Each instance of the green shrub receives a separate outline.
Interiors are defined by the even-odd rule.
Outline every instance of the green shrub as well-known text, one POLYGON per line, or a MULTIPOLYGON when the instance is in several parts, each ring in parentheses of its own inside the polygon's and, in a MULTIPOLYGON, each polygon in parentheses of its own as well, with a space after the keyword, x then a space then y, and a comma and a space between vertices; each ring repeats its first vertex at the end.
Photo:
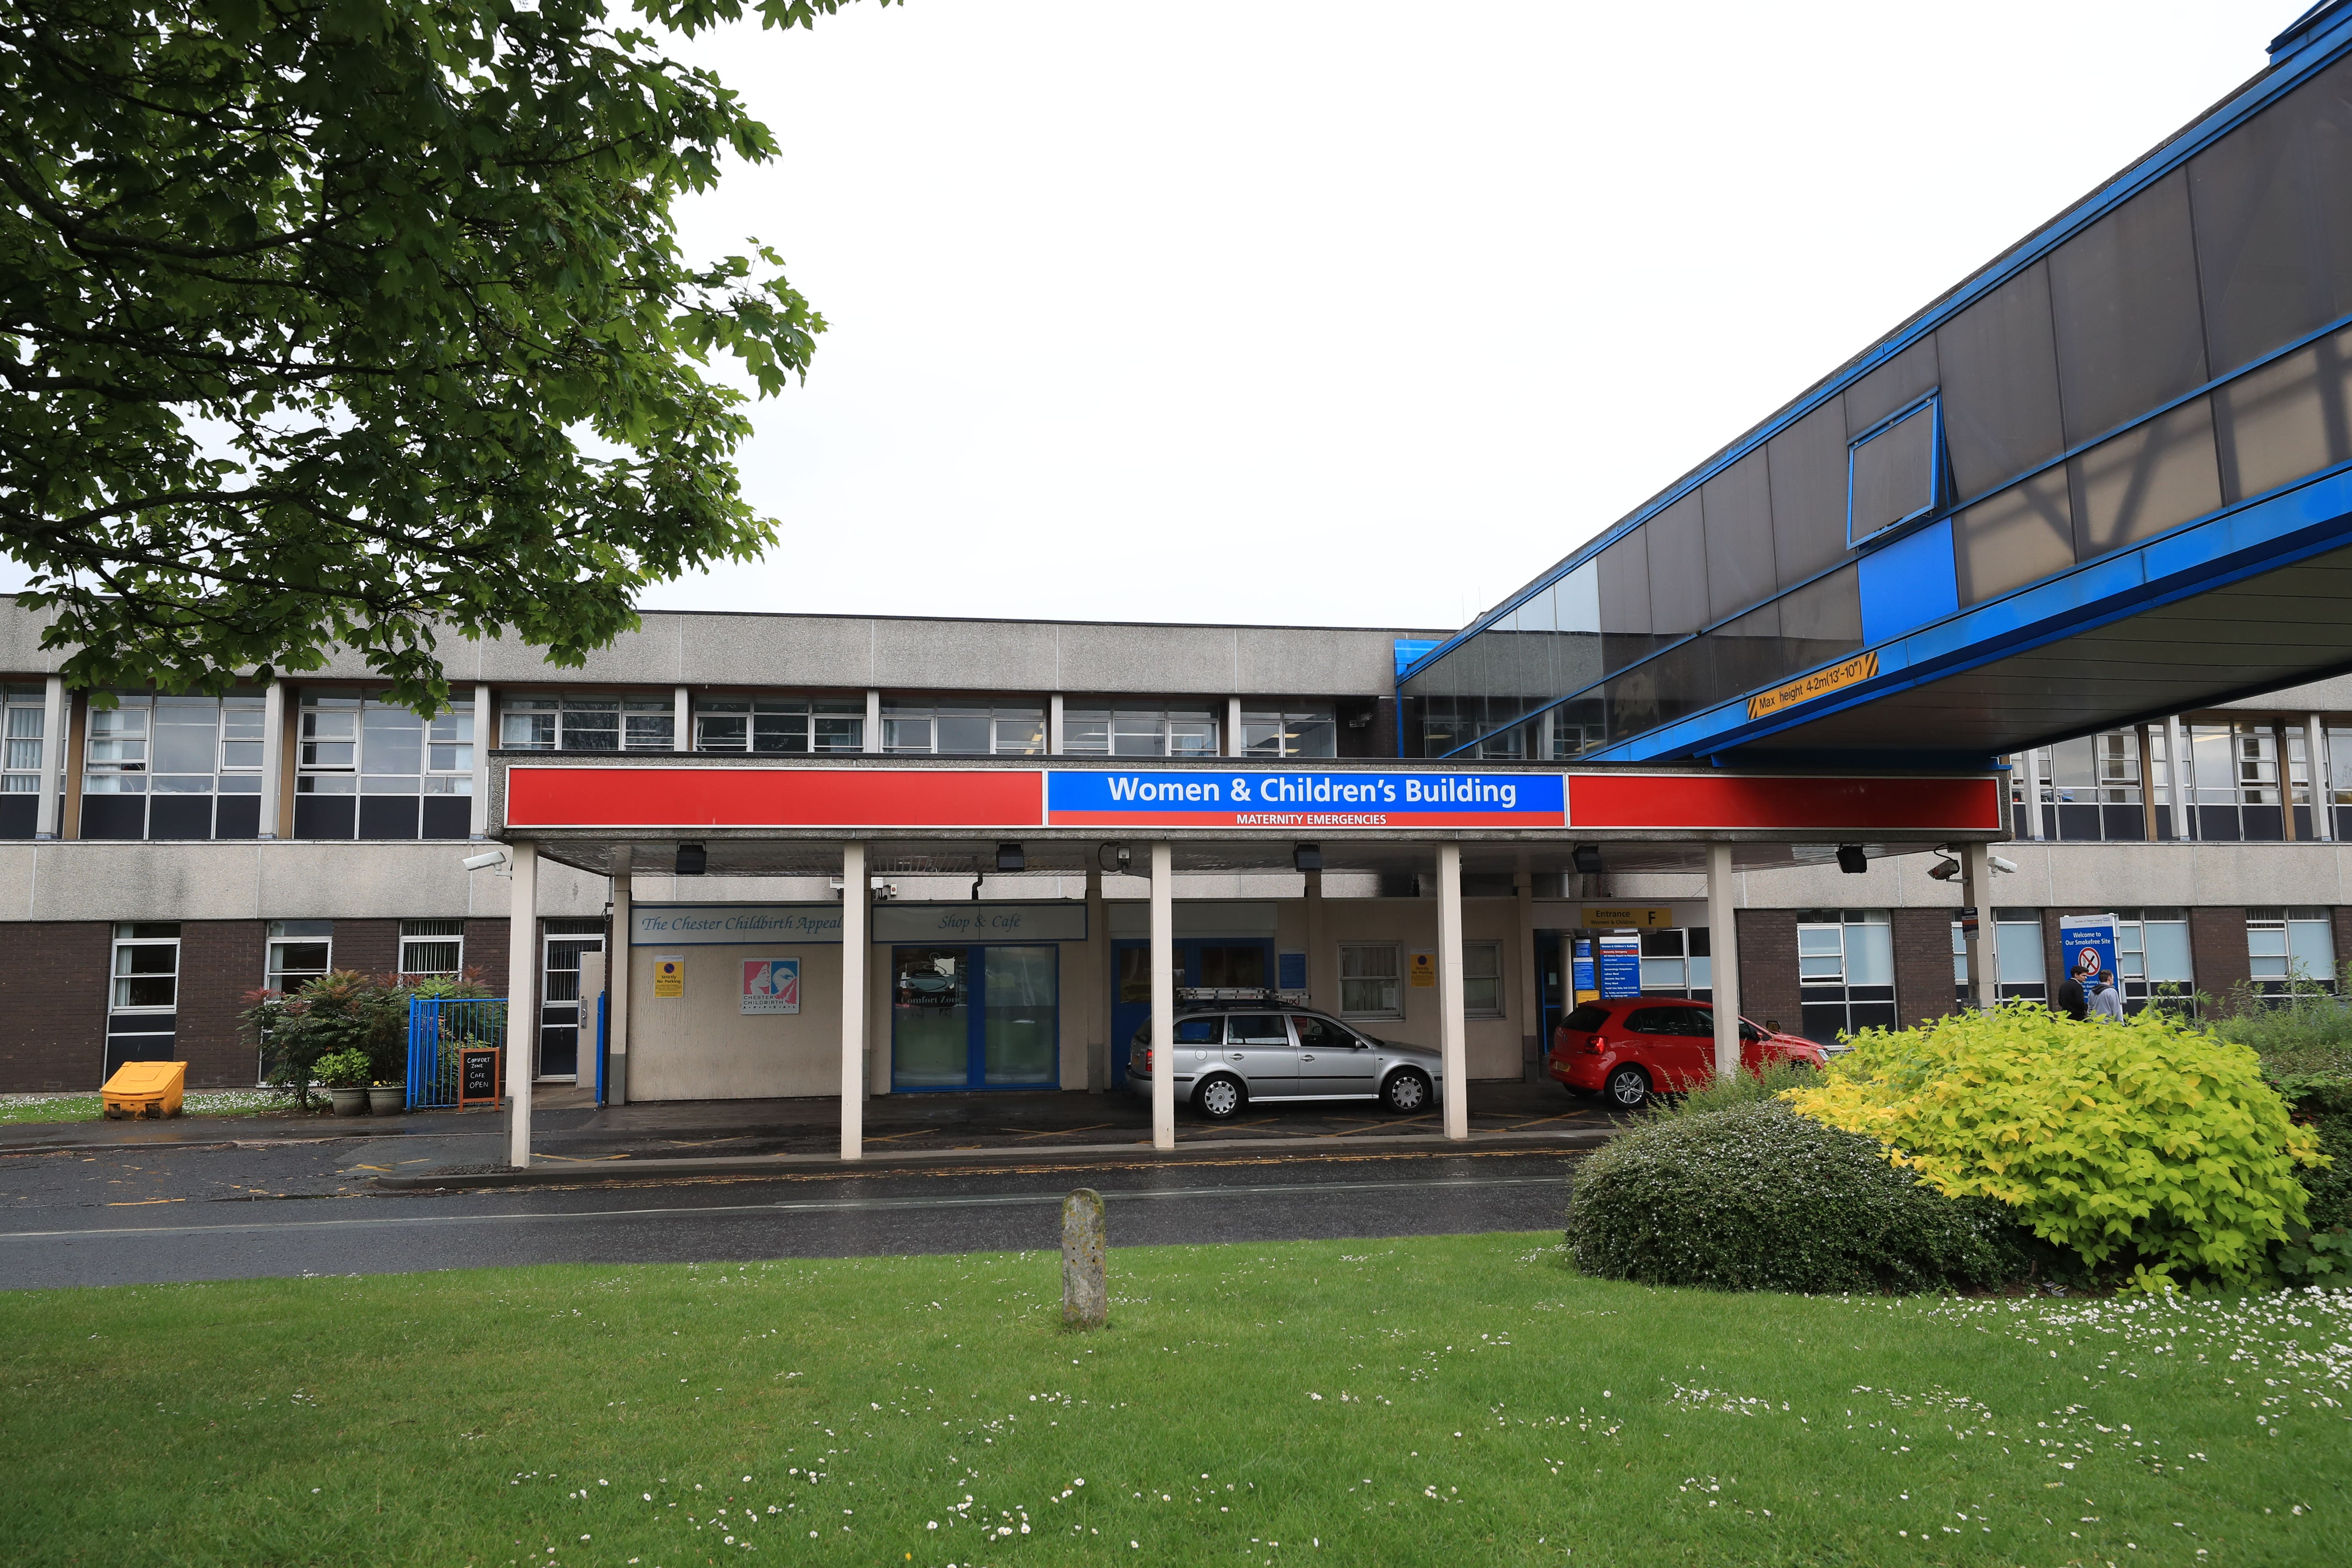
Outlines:
POLYGON ((1803 1118, 1780 1101, 1759 1100, 1724 1109, 1646 1119, 1582 1162, 1573 1178, 1565 1237, 1574 1261, 1585 1273, 1654 1284, 1778 1289, 1815 1293, 1986 1285, 2022 1275, 2032 1267, 2021 1236, 1996 1203, 1947 1198, 1888 1163, 1874 1141, 1803 1118))
POLYGON ((1772 1059, 1755 1071, 1743 1071, 1727 1077, 1712 1076, 1696 1087, 1681 1093, 1654 1096, 1642 1115, 1645 1119, 1664 1119, 1713 1111, 1778 1098, 1787 1090, 1807 1087, 1816 1081, 1815 1068, 1781 1059, 1772 1059))
POLYGON ((336 1089, 365 1087, 373 1079, 372 1065, 364 1050, 351 1048, 322 1056, 316 1060, 313 1069, 317 1081, 327 1087, 336 1089))
POLYGON ((1913 1170, 1947 1195, 1997 1198, 2039 1237, 2072 1251, 2093 1269, 2130 1270, 2139 1285, 2247 1280, 2264 1270, 2270 1251, 2305 1222, 2306 1195, 2296 1169, 2322 1162, 2316 1135, 2294 1122, 2252 1049, 2146 1010, 2129 1022, 2073 1021, 2033 1004, 2011 1004, 1990 1013, 1961 1013, 1908 1031, 1864 1031, 1818 1085, 1788 1097, 1807 1116, 1877 1140, 1895 1164, 1913 1170))

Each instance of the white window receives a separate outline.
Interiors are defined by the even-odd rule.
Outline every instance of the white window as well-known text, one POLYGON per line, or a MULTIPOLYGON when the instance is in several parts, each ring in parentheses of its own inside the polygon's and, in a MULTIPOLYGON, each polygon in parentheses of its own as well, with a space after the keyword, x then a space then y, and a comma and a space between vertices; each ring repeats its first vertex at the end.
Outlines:
POLYGON ((38 687, 11 686, 0 689, 0 697, 5 697, 5 720, 0 725, 0 793, 37 795, 40 792, 45 752, 46 701, 44 689, 38 687))
POLYGON ((1995 909, 1998 957, 1998 994, 2003 998, 2018 997, 2046 1001, 2048 997, 2046 961, 2042 914, 2038 909, 1995 909))
POLYGON ((1672 928, 1641 931, 1641 983, 1643 994, 1691 996, 1702 1000, 1711 999, 1711 963, 1708 928, 1672 928))
POLYGON ((376 694, 305 693, 299 710, 297 795, 467 795, 472 791, 474 719, 471 702, 461 702, 430 721, 376 694))
POLYGON ((882 707, 883 750, 898 754, 982 755, 1045 755, 1047 746, 1045 712, 1042 705, 978 701, 885 701, 882 707))
POLYGON ((503 748, 577 752, 665 752, 674 750, 675 710, 672 698, 567 695, 513 695, 501 700, 500 744, 503 748))
POLYGON ((1220 726, 1216 715, 1204 709, 1139 706, 1104 710, 1065 710, 1063 748, 1066 754, 1159 757, 1209 757, 1220 754, 1220 726))
POLYGON ((1340 1009, 1344 1017, 1399 1019, 1402 1017, 1401 949, 1393 943, 1343 943, 1339 945, 1340 1009))
POLYGON ((2257 993, 2284 994, 2298 986, 2333 988, 2336 978, 2336 962, 2330 921, 2326 908, 2255 908, 2247 910, 2247 935, 2252 983, 2257 993))
POLYGON ((2194 984, 2186 910, 2178 909, 2117 910, 2117 978, 2122 984, 2127 1011, 2152 999, 2166 999, 2166 1005, 2185 1010, 2190 1006, 2194 984))
POLYGON ((272 921, 268 924, 265 986, 288 995, 331 970, 331 921, 272 921))
POLYGON ((1335 758, 1338 725, 1335 708, 1329 704, 1293 706, 1281 710, 1244 710, 1241 716, 1243 752, 1251 757, 1335 758))
POLYGON ((405 920, 401 922, 399 972, 403 976, 458 975, 463 972, 464 946, 464 921, 460 919, 405 920))
POLYGON ((175 1010, 180 931, 177 922, 122 922, 114 927, 111 1012, 170 1013, 175 1010))
POLYGON ((1893 1027, 1897 1021, 1894 983, 1891 914, 1884 910, 1816 910, 1799 912, 1798 941, 1800 994, 1806 1036, 1823 1042, 1867 1027, 1893 1027))
POLYGON ((814 699, 801 697, 698 697, 695 699, 694 743, 696 751, 786 754, 859 752, 864 749, 865 704, 862 699, 814 699))
POLYGON ((1471 1018, 1501 1018, 1504 1015, 1502 951, 1499 942, 1464 942, 1465 1012, 1471 1018))

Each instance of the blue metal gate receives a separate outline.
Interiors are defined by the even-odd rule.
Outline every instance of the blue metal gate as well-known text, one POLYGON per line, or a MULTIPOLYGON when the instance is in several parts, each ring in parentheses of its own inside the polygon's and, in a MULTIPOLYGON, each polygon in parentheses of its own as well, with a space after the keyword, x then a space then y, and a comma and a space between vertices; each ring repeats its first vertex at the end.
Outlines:
POLYGON ((459 1048, 506 1046, 508 1004, 504 998, 417 998, 410 1002, 405 1102, 409 1109, 454 1108, 458 1099, 459 1048))

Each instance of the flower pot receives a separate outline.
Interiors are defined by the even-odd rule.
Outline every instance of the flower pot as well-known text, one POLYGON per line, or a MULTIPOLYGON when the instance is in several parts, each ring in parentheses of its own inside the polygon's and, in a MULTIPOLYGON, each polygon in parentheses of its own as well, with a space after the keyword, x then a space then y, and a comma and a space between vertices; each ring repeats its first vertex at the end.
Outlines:
POLYGON ((387 1116, 401 1114, 405 1110, 405 1090, 403 1085, 372 1086, 368 1091, 371 1110, 373 1115, 387 1116))
POLYGON ((370 1091, 365 1088, 331 1088, 329 1091, 332 1103, 334 1114, 338 1116, 362 1116, 369 1113, 370 1091))

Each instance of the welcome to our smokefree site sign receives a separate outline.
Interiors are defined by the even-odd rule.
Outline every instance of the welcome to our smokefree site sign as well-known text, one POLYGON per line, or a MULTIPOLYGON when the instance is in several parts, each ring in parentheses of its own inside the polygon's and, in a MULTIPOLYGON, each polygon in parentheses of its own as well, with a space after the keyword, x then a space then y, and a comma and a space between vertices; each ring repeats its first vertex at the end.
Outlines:
POLYGON ((1056 771, 1046 775, 1047 826, 1169 826, 1308 829, 1470 826, 1558 827, 1567 826, 1565 778, 1558 773, 1256 773, 1056 771))

